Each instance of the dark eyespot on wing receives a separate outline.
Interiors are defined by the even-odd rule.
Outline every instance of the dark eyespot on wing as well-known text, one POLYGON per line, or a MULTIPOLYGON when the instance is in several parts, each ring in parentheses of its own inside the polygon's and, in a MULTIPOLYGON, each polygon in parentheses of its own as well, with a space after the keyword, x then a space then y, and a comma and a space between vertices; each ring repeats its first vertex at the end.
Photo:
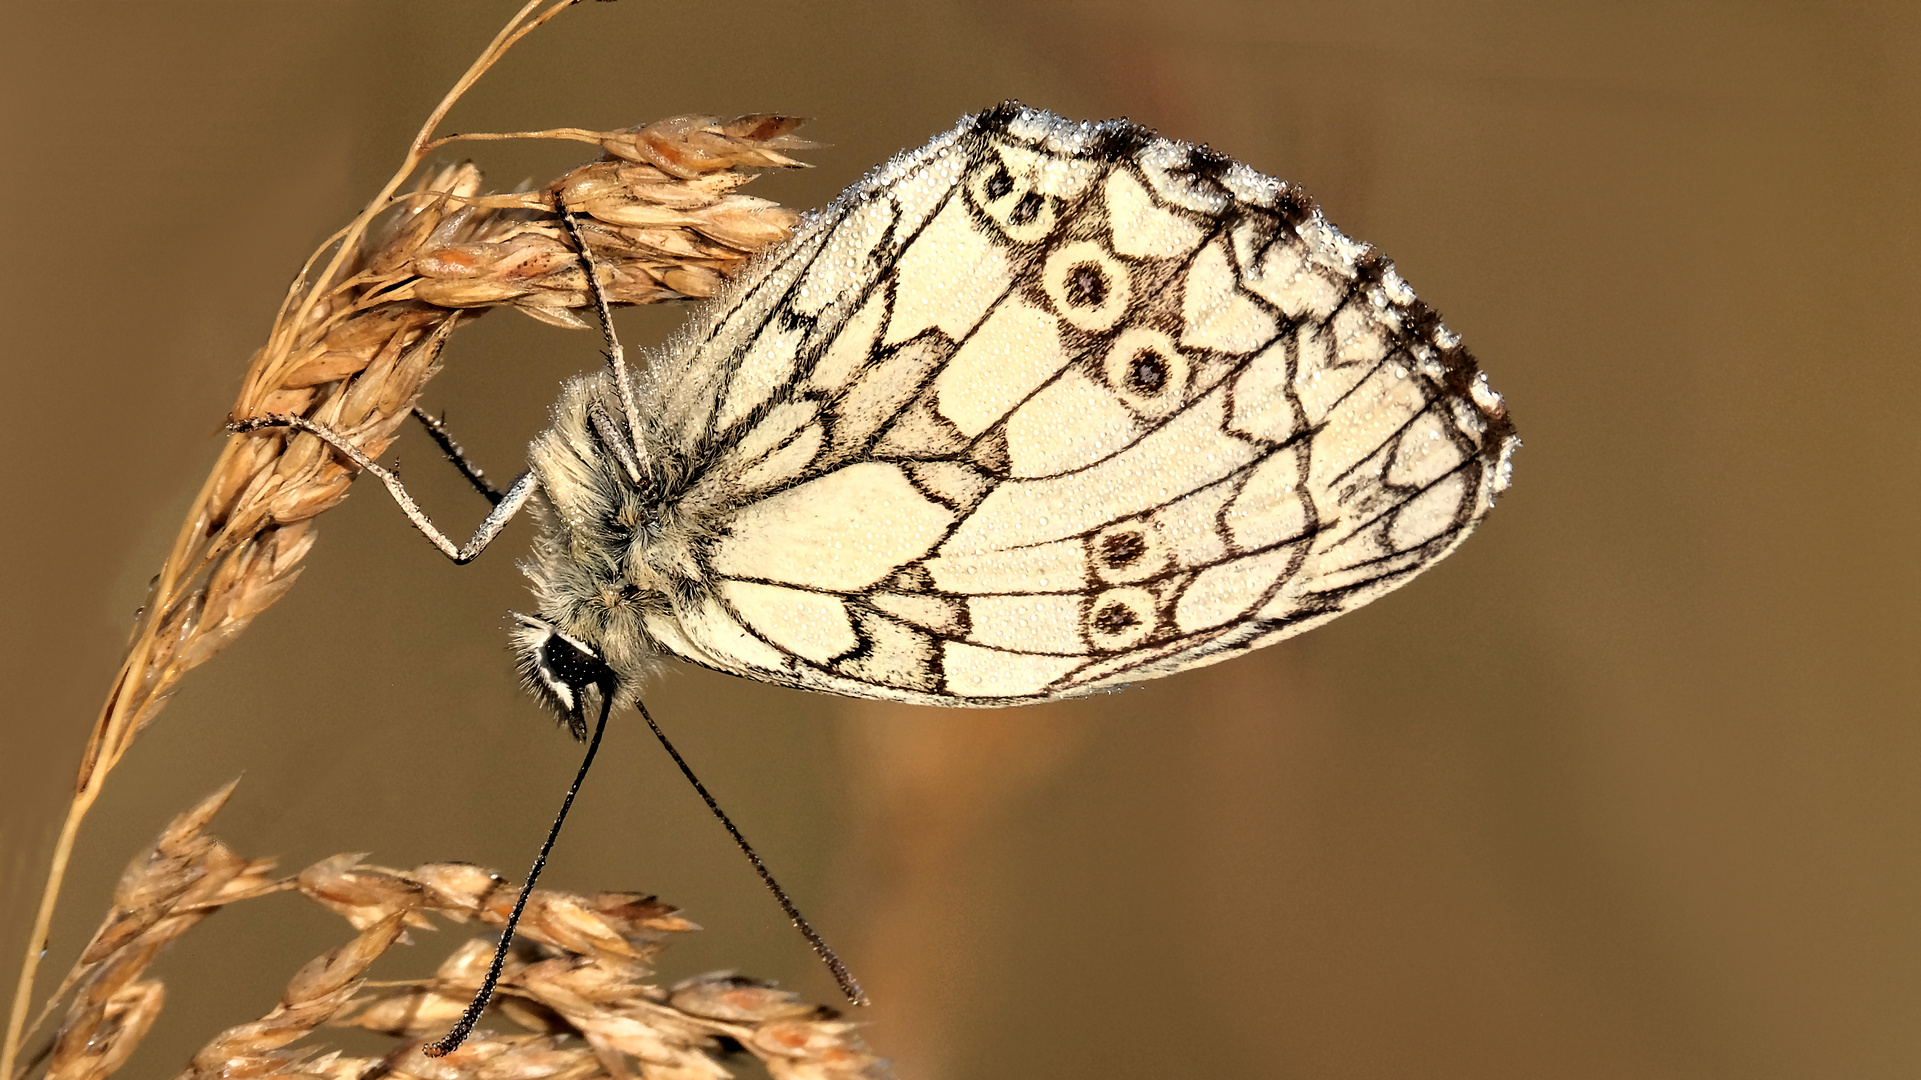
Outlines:
POLYGON ((1084 262, 1071 268, 1066 293, 1068 301, 1076 306, 1087 307, 1099 307, 1108 294, 1110 286, 1103 268, 1098 263, 1084 262))
POLYGON ((1128 378, 1129 388, 1140 394, 1148 395, 1157 394, 1166 387, 1168 375, 1167 361, 1152 349, 1140 349, 1132 358, 1128 378))
POLYGON ((1148 543, 1139 531, 1122 531, 1101 538, 1097 548, 1099 561, 1105 566, 1112 569, 1123 569, 1138 563, 1148 551, 1148 543))

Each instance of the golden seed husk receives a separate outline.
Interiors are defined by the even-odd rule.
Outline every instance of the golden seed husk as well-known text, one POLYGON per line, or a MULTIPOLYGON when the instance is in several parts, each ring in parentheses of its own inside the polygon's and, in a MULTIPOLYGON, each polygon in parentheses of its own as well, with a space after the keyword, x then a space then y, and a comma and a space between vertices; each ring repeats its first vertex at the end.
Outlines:
POLYGON ((172 821, 153 846, 134 859, 121 878, 108 915, 62 988, 76 991, 45 1058, 47 1080, 104 1080, 126 1061, 165 1004, 164 986, 148 970, 159 951, 225 905, 291 889, 343 916, 358 933, 299 968, 260 1019, 227 1028, 196 1052, 178 1080, 257 1077, 386 1077, 455 1080, 524 1076, 598 1078, 728 1077, 723 1048, 735 1044, 758 1058, 780 1080, 879 1080, 888 1070, 838 1014, 760 981, 712 973, 664 987, 653 981, 654 962, 673 937, 698 928, 649 894, 621 891, 581 894, 539 888, 532 893, 519 929, 522 946, 510 957, 486 1020, 458 1051, 437 1060, 421 1054, 421 1043, 440 1034, 458 1017, 484 976, 493 948, 484 937, 459 941, 425 979, 373 984, 364 977, 371 964, 416 929, 433 927, 430 914, 502 927, 516 895, 516 885, 470 863, 429 863, 407 871, 371 865, 359 854, 333 855, 284 880, 270 879, 271 861, 241 858, 205 831, 234 788, 231 784, 172 821), (359 1028, 392 1036, 394 1044, 381 1056, 361 1057, 309 1044, 327 1026, 359 1028))

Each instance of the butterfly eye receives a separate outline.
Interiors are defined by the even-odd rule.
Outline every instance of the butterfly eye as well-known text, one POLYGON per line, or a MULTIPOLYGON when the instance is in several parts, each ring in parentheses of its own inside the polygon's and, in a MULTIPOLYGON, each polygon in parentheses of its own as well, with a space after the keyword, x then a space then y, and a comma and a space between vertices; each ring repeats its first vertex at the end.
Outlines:
POLYGON ((520 666, 530 688, 563 717, 577 738, 584 738, 586 733, 584 709, 587 689, 596 688, 605 696, 615 693, 619 684, 618 676, 592 649, 544 620, 522 615, 514 643, 521 656, 520 666))

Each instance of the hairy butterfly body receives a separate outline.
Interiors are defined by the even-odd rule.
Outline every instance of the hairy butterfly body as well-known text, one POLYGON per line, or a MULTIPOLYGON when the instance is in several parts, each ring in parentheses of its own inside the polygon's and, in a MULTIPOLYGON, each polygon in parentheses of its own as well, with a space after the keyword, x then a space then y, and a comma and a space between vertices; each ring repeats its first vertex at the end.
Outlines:
POLYGON ((1082 125, 1011 103, 982 114, 879 169, 743 274, 631 382, 639 431, 623 431, 619 376, 607 370, 571 382, 530 459, 550 509, 529 567, 540 607, 515 635, 530 685, 551 696, 571 684, 544 675, 542 652, 557 634, 603 659, 628 695, 659 654, 794 688, 928 704, 996 707, 1069 697, 1224 659, 1312 627, 1401 584, 1458 546, 1507 484, 1515 438, 1504 408, 1459 342, 1378 254, 1339 233, 1299 191, 1204 149, 1161 139, 1126 121, 1082 125))

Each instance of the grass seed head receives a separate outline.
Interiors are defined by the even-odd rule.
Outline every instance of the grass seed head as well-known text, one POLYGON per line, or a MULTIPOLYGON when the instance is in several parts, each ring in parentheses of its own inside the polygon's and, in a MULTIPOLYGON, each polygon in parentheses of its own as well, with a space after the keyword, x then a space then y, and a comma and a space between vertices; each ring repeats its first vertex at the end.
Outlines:
POLYGON ((457 1051, 437 1060, 420 1054, 420 1045, 456 1019, 484 976, 493 947, 484 937, 457 942, 427 978, 381 983, 367 981, 368 968, 437 912, 456 921, 503 925, 516 888, 494 873, 464 863, 431 863, 407 870, 368 865, 361 854, 341 854, 317 862, 286 882, 267 877, 271 862, 243 859, 204 831, 232 789, 231 785, 180 817, 127 868, 107 918, 67 983, 78 990, 45 1058, 47 1080, 102 1080, 124 1064, 159 1013, 166 996, 160 980, 145 975, 160 950, 223 905, 291 888, 346 919, 358 933, 299 968, 264 1016, 219 1032, 196 1053, 179 1080, 273 1076, 468 1078, 528 1076, 725 1078, 729 1052, 751 1053, 781 1080, 849 1080, 885 1077, 886 1069, 836 1013, 763 982, 727 974, 703 975, 665 987, 654 981, 654 962, 674 936, 698 929, 671 907, 646 894, 618 890, 588 894, 535 889, 520 928, 525 944, 510 955, 488 1016, 515 1031, 480 1029, 457 1051), (307 1044, 325 1026, 351 1026, 392 1036, 395 1044, 379 1057, 357 1057, 307 1044))

